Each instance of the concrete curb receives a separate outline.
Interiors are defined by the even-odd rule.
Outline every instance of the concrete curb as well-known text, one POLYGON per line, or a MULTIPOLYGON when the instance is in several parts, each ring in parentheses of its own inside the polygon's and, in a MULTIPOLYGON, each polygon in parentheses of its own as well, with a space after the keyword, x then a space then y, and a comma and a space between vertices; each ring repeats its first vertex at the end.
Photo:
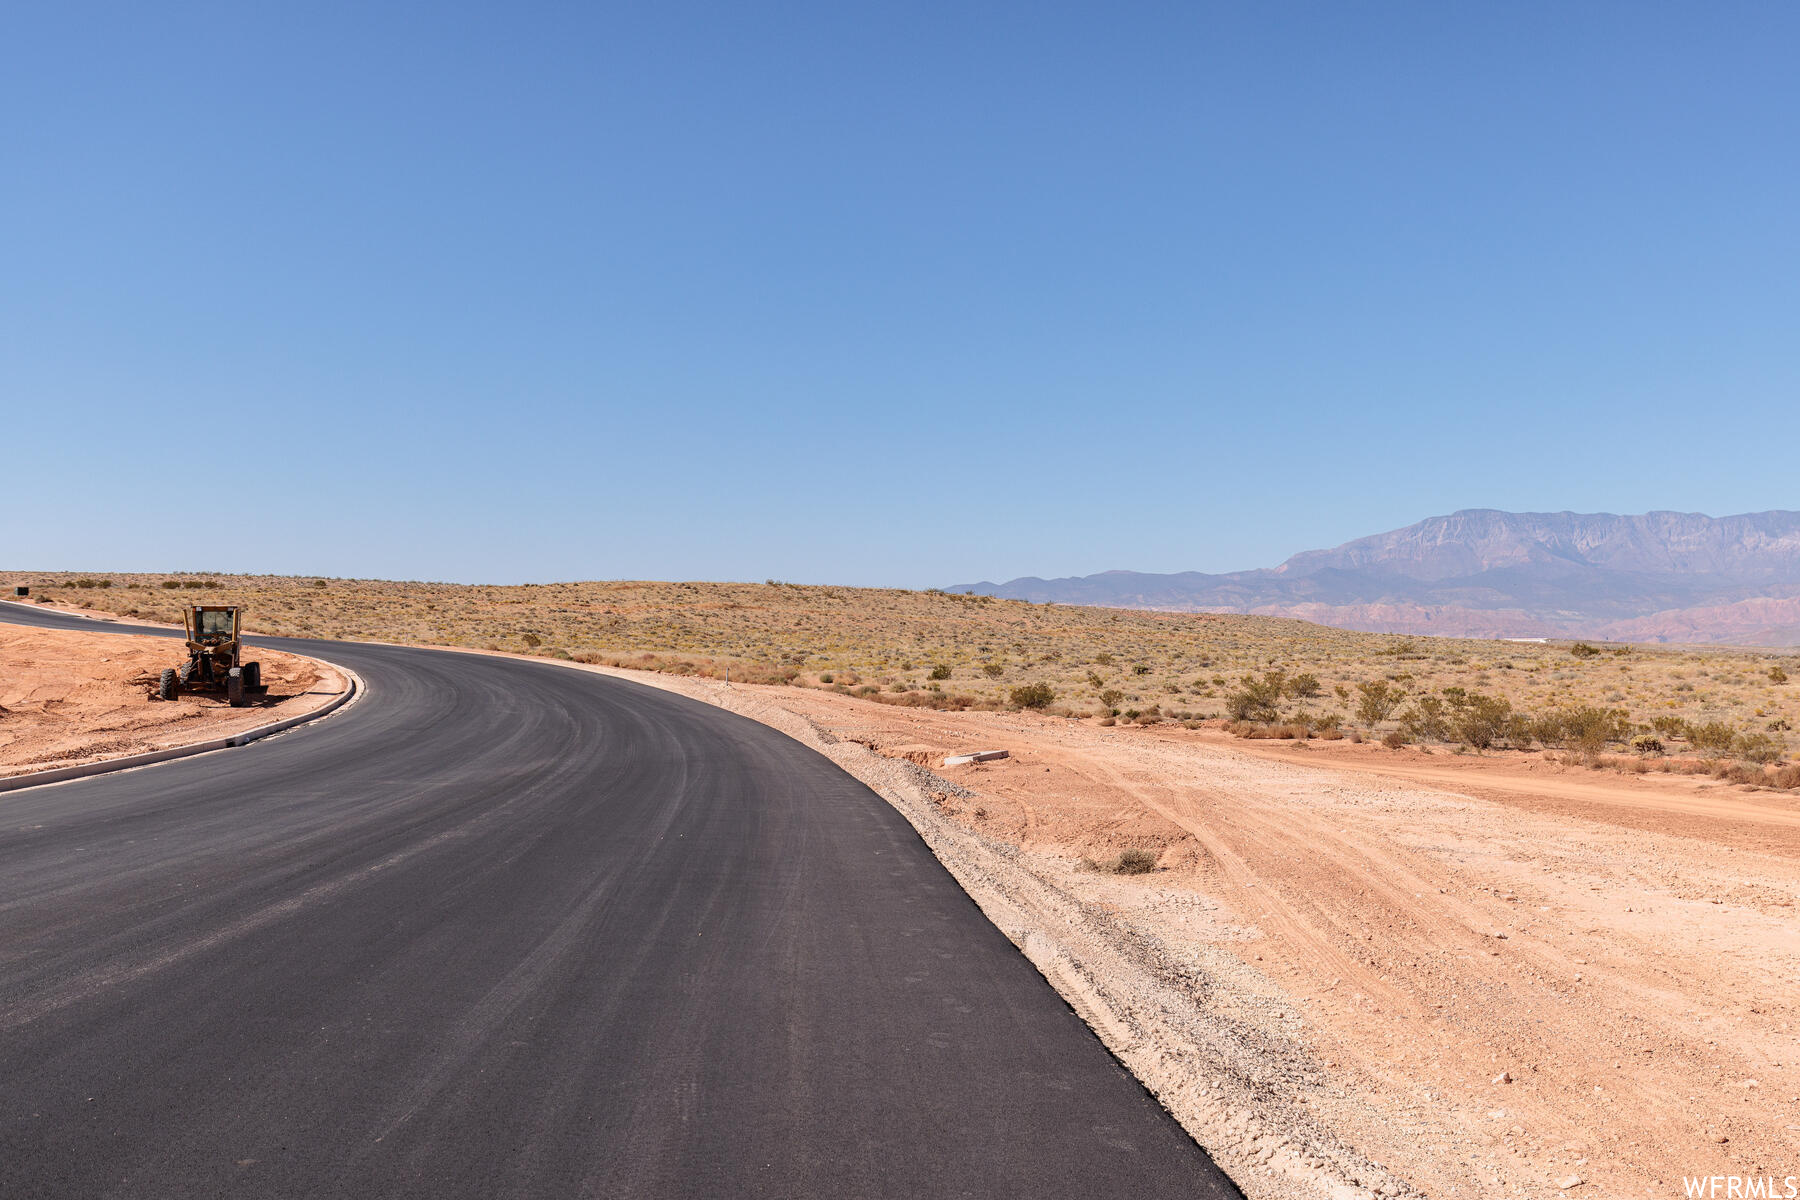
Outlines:
POLYGON ((239 747, 327 716, 365 694, 367 686, 355 672, 334 662, 312 656, 302 656, 327 665, 340 672, 347 681, 346 689, 326 704, 309 712, 220 738, 118 758, 0 778, 0 793, 116 772, 228 748, 239 747))

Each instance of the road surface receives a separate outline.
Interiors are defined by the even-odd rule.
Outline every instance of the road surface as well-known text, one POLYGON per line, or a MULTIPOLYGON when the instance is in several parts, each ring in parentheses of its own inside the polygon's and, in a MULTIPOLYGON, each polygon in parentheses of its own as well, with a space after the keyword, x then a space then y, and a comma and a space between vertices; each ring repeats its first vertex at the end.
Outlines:
MULTIPOLYGON (((1231 1184, 974 905, 891 806, 823 758, 753 721, 647 687, 542 663, 362 644, 259 639, 353 667, 370 687, 353 710, 261 743, 124 773, 0 795, 0 1197, 949 1197, 1235 1196, 1231 1184)), ((110 627, 6 603, 0 620, 106 632, 110 627)))

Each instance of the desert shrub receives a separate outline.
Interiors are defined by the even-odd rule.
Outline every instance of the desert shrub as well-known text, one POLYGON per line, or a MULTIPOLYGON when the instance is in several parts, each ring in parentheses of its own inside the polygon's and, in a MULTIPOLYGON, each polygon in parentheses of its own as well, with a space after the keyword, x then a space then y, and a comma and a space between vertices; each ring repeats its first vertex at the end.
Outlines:
POLYGON ((1155 852, 1140 848, 1130 848, 1121 852, 1108 868, 1112 873, 1122 875, 1134 875, 1148 873, 1155 869, 1157 857, 1155 852))
POLYGON ((1298 700, 1310 699, 1319 696, 1323 690, 1315 673, 1299 673, 1288 681, 1286 686, 1287 694, 1292 698, 1298 700))
POLYGON ((1600 655, 1601 649, 1585 642, 1577 642, 1571 646, 1569 652, 1573 657, 1585 659, 1600 655))
POLYGON ((1101 652, 1093 655, 1093 660, 1096 664, 1104 666, 1110 666, 1115 662, 1114 657, 1109 653, 1105 652, 1101 652))
POLYGON ((1771 683, 1778 684, 1783 684, 1787 682, 1789 676, 1781 666, 1777 665, 1769 668, 1767 674, 1771 683))
POLYGON ((937 681, 950 679, 952 675, 951 667, 947 664, 941 663, 934 665, 929 673, 929 679, 937 681))
POLYGON ((1280 704, 1286 682, 1284 672, 1270 669, 1260 679, 1252 674, 1242 677, 1242 688, 1226 696, 1226 710, 1233 719, 1266 722, 1278 721, 1281 717, 1280 704))
POLYGON ((1513 714, 1510 703, 1503 698, 1468 692, 1453 708, 1450 723, 1455 733, 1462 741, 1479 750, 1486 749, 1508 736, 1513 714))
POLYGON ((1335 713, 1326 713, 1312 719, 1312 726, 1322 737, 1328 733, 1340 736, 1341 716, 1335 713))
POLYGON ((1135 664, 1132 669, 1133 674, 1137 676, 1143 676, 1149 674, 1151 670, 1151 666, 1144 664, 1135 664))
POLYGON ((1412 740, 1443 741, 1448 737, 1449 726, 1445 713, 1445 702, 1439 697, 1426 695, 1416 698, 1412 704, 1399 718, 1401 728, 1412 740))
POLYGON ((990 662, 982 665, 981 671, 989 678, 998 678, 1004 674, 1004 665, 990 662))
POLYGON ((166 579, 160 582, 161 589, 180 589, 183 585, 180 580, 166 579))
POLYGON ((542 644, 542 639, 534 633, 527 632, 522 635, 523 640, 527 646, 534 649, 542 644))
POLYGON ((1366 727, 1372 728, 1389 717, 1402 701, 1405 694, 1404 690, 1384 679, 1360 683, 1355 686, 1361 695, 1357 709, 1357 717, 1366 727))
POLYGON ((1039 682, 1018 686, 1011 689, 1010 698, 1013 704, 1026 709, 1043 709, 1055 700, 1055 693, 1048 683, 1039 682))
POLYGON ((1661 753, 1664 749, 1664 743, 1655 733, 1639 733, 1631 738, 1629 744, 1633 750, 1643 753, 1661 753))
POLYGON ((1624 710, 1584 705, 1558 711, 1538 723, 1537 736, 1548 744, 1558 744, 1590 754, 1598 753, 1610 742, 1623 741, 1630 731, 1628 715, 1624 710))
POLYGON ((1744 760, 1760 764, 1772 763, 1780 759, 1783 747, 1778 740, 1765 733, 1744 733, 1738 735, 1733 744, 1732 750, 1744 760))
POLYGON ((321 589, 326 588, 329 586, 327 581, 323 579, 315 579, 311 585, 316 589, 321 589))
POLYGON ((1689 724, 1687 731, 1687 739, 1696 749, 1708 754, 1723 754, 1731 751, 1737 739, 1736 731, 1727 723, 1715 721, 1701 724, 1689 724))
POLYGON ((1405 733, 1399 730, 1394 730, 1386 734, 1381 740, 1383 745, 1392 750, 1396 750, 1408 744, 1410 740, 1405 733))
POLYGON ((1118 706, 1124 699, 1124 694, 1119 689, 1105 689, 1099 693, 1098 698, 1103 706, 1110 710, 1116 710, 1118 706))
POLYGON ((1504 735, 1504 740, 1513 748, 1522 750, 1529 748, 1534 740, 1534 722, 1527 714, 1515 711, 1507 718, 1504 735))
POLYGON ((1734 763, 1730 764, 1722 764, 1714 771, 1714 777, 1736 784, 1750 784, 1762 782, 1766 775, 1761 767, 1743 763, 1734 763))
POLYGON ((1664 715, 1651 718, 1651 725, 1654 731, 1666 740, 1687 739, 1689 735, 1688 722, 1679 716, 1664 715))
POLYGON ((826 672, 819 676, 820 683, 828 685, 833 683, 835 679, 834 673, 826 672))

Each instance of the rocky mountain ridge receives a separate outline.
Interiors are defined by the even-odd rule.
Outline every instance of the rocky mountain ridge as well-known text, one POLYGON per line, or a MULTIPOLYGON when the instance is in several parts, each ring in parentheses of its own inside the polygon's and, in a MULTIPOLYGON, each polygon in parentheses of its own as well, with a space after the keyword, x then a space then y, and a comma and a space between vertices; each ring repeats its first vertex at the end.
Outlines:
POLYGON ((1303 552, 1272 568, 1223 574, 1110 571, 1090 576, 961 585, 949 589, 1045 602, 1188 611, 1229 611, 1301 618, 1335 626, 1384 632, 1497 637, 1586 637, 1634 641, 1800 645, 1800 512, 1780 510, 1721 517, 1663 511, 1632 515, 1464 510, 1327 549, 1303 552))

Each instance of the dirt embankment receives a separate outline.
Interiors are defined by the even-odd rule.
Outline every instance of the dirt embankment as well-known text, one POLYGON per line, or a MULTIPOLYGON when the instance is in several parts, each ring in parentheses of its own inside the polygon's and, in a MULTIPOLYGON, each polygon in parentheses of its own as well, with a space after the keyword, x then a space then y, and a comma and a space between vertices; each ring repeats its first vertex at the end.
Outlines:
POLYGON ((826 753, 900 806, 962 883, 1252 1197, 1681 1195, 1683 1175, 1800 1175, 1800 923, 1800 804, 1786 793, 1751 793, 1693 778, 1633 777, 1430 755, 1249 746, 1204 731, 1118 730, 1027 714, 926 712, 792 688, 737 688, 633 673, 633 678, 717 702, 782 728, 826 753), (1129 878, 1094 869, 1130 847, 1154 850, 1159 869, 1129 878), (1004 762, 942 769, 943 755, 991 747, 1013 752, 1004 762))
POLYGON ((326 664, 276 651, 257 651, 266 693, 244 708, 230 708, 222 694, 184 694, 169 703, 153 698, 161 669, 177 664, 181 644, 166 638, 30 628, 0 624, 0 777, 52 769, 210 740, 301 714, 329 702, 347 686, 340 672, 326 664))

